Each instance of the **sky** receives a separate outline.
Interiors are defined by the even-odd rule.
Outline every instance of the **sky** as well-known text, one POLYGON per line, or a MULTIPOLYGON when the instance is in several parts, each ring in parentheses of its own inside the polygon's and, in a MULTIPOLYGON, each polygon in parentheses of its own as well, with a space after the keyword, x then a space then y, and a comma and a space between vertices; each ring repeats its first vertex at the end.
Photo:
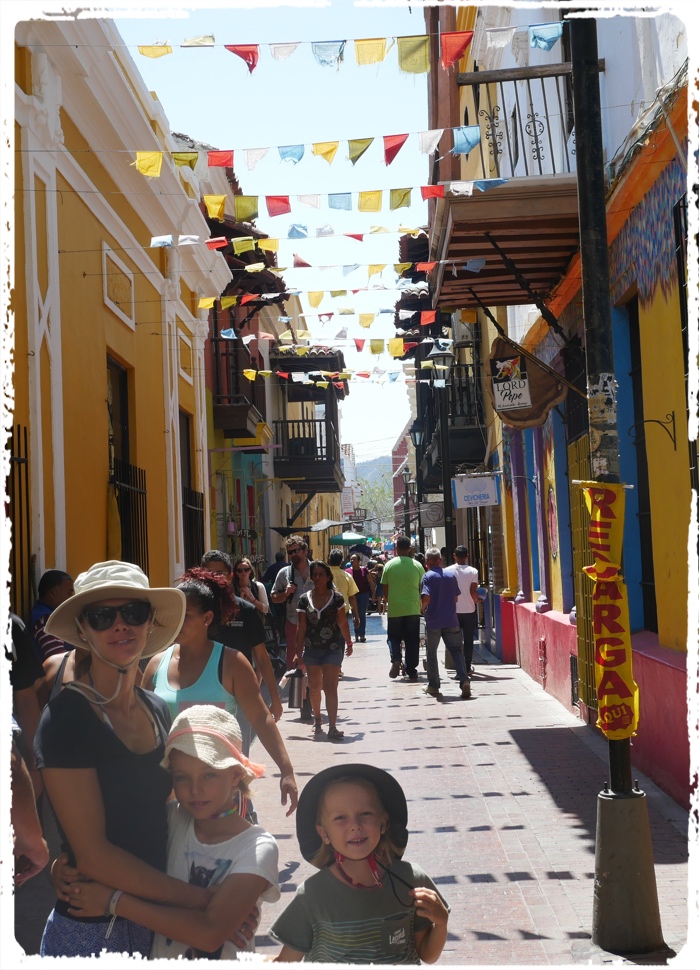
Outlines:
MULTIPOLYGON (((255 5, 232 2, 223 10, 210 1, 180 7, 172 3, 159 14, 127 8, 124 16, 113 13, 117 26, 148 88, 157 94, 172 129, 220 149, 234 149, 234 169, 245 195, 291 195, 292 213, 270 219, 261 197, 257 228, 281 240, 278 265, 289 267, 296 252, 315 268, 288 271, 283 275, 288 287, 309 290, 348 290, 348 297, 331 299, 327 292, 319 308, 311 308, 304 293, 300 297, 304 310, 316 314, 334 310, 334 318, 324 325, 313 315, 306 319, 314 338, 321 338, 343 348, 348 368, 402 370, 388 354, 370 356, 369 339, 395 336, 393 314, 378 315, 370 329, 361 329, 357 317, 339 316, 339 309, 351 307, 357 313, 392 309, 398 297, 393 263, 398 262, 399 226, 414 228, 427 224, 427 208, 418 189, 429 181, 429 157, 419 151, 417 133, 428 128, 426 76, 400 73, 395 45, 381 64, 361 67, 355 63, 354 38, 388 37, 426 33, 422 8, 403 5, 362 6, 349 0, 332 0, 299 5, 255 1, 255 5), (359 213, 355 194, 351 213, 327 208, 326 193, 384 190, 382 211, 375 213, 359 213), (314 58, 310 42, 347 39, 345 58, 338 68, 320 66, 314 58), (260 44, 260 61, 251 75, 242 59, 224 49, 224 43, 260 44), (382 135, 411 133, 389 168, 384 163, 382 135), (375 141, 354 167, 348 158, 347 139, 375 137, 375 141), (312 155, 311 143, 336 140, 341 143, 332 164, 312 155), (411 207, 389 210, 389 189, 413 187, 411 207), (155 60, 138 54, 137 46, 166 42, 172 45, 175 53, 155 60), (274 60, 267 44, 300 41, 300 46, 288 60, 274 60), (297 165, 280 160, 278 146, 305 144, 305 156, 297 165), (215 48, 179 49, 184 39, 213 33, 215 48), (364 241, 316 236, 316 228, 330 225, 336 233, 366 233, 364 241), (244 159, 244 149, 269 148, 268 154, 250 172, 244 159), (320 210, 298 204, 296 194, 321 194, 320 210), (291 241, 285 237, 294 222, 306 227, 311 238, 291 241), (367 263, 387 263, 385 271, 368 279, 367 263), (368 339, 362 354, 356 352, 352 337, 368 339), (339 329, 348 326, 348 342, 333 340, 339 329), (350 290, 368 286, 387 287, 353 295, 350 290), (342 266, 361 264, 352 274, 344 275, 342 266), (388 233, 371 233, 372 226, 387 229, 388 233)), ((341 408, 341 441, 353 444, 359 461, 388 453, 410 419, 407 388, 401 376, 393 385, 385 375, 383 383, 354 381, 341 408)))

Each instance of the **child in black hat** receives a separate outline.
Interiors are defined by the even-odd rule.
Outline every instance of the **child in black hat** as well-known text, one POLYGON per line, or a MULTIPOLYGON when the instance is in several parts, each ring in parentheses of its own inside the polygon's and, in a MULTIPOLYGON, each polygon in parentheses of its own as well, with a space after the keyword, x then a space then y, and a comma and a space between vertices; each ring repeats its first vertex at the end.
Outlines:
POLYGON ((297 833, 303 857, 321 870, 299 886, 296 895, 271 928, 271 934, 284 945, 275 962, 312 962, 366 964, 379 963, 433 963, 439 958, 446 940, 449 909, 430 878, 419 867, 401 860, 408 838, 406 799, 399 783, 384 770, 364 764, 338 765, 318 773, 308 783, 300 796, 297 814, 297 833))

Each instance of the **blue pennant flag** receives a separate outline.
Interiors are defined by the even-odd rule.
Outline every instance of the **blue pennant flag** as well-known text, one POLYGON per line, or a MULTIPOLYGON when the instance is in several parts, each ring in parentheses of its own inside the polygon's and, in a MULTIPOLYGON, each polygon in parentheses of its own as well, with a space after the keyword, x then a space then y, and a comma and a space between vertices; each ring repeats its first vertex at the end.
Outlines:
POLYGON ((453 133, 454 143, 452 151, 452 155, 463 154, 467 154, 481 141, 481 130, 479 125, 473 125, 453 129, 453 133))
POLYGON ((296 164, 301 160, 304 154, 304 144, 299 145, 280 146, 278 150, 282 161, 289 160, 296 164))
POLYGON ((360 264, 352 264, 350 265, 344 265, 342 268, 343 276, 346 276, 358 269, 360 264))
POLYGON ((530 47, 550 51, 556 42, 561 38, 563 31, 563 22, 554 22, 529 26, 530 47))
POLYGON ((233 328, 229 328, 220 331, 219 336, 222 338, 229 340, 234 340, 238 339, 236 334, 233 328))
POLYGON ((289 229, 288 234, 288 238, 293 239, 300 239, 308 237, 308 227, 298 224, 292 224, 289 229))
POLYGON ((346 40, 342 41, 338 41, 316 42, 312 43, 312 52, 317 62, 322 66, 337 66, 343 59, 346 40))
POLYGON ((474 182, 474 187, 483 192, 487 191, 490 189, 507 183, 510 180, 503 178, 494 178, 496 179, 476 180, 474 182))
POLYGON ((351 210, 352 207, 351 193, 336 193, 328 195, 328 205, 330 209, 351 210))

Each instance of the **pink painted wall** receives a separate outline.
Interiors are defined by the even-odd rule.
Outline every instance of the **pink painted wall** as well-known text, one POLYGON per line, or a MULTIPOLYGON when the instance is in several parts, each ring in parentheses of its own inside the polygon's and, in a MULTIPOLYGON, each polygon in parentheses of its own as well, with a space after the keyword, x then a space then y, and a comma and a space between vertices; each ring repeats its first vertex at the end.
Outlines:
MULTIPOLYGON (((690 791, 690 753, 688 727, 686 655, 660 646, 656 635, 645 632, 633 635, 633 670, 640 694, 640 714, 638 734, 631 741, 632 766, 647 775, 680 805, 689 809, 690 791)), ((576 627, 569 623, 568 615, 553 611, 543 614, 536 613, 534 604, 501 601, 503 651, 502 662, 515 662, 569 710, 585 719, 589 710, 571 706, 570 656, 577 653, 576 627), (506 657, 514 646, 514 654, 510 660, 506 657)), ((597 731, 594 715, 590 728, 597 731)))

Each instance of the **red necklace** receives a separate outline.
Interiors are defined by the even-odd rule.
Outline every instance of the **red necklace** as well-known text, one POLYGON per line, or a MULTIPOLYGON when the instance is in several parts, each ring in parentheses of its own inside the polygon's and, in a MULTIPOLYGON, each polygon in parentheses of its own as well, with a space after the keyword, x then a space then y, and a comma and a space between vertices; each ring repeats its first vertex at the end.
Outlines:
POLYGON ((371 886, 367 886, 356 882, 346 873, 341 864, 345 861, 345 857, 335 850, 334 855, 336 865, 339 872, 342 877, 347 883, 355 888, 366 889, 372 890, 382 888, 382 884, 376 860, 373 852, 366 858, 369 868, 374 881, 375 885, 371 886))

